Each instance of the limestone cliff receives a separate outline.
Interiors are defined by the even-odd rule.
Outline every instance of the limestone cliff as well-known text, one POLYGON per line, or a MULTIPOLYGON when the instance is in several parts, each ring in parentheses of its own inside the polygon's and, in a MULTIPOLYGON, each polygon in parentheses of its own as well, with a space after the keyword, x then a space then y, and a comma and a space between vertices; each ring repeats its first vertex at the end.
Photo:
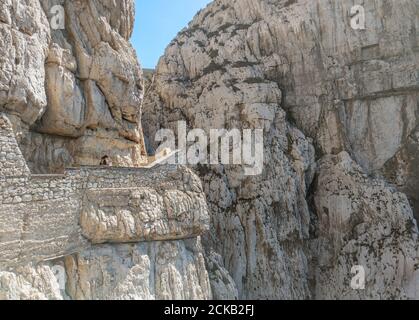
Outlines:
POLYGON ((141 126, 141 105, 143 97, 142 73, 134 50, 128 41, 133 30, 134 12, 134 1, 88 1, 44 0, 30 1, 2 0, 0 4, 1 59, 0 66, 0 108, 10 115, 19 139, 20 145, 31 170, 35 172, 60 172, 65 167, 77 165, 98 165, 104 155, 111 157, 116 165, 133 166, 141 163, 145 155, 141 126), (58 4, 63 11, 55 9, 58 4))
POLYGON ((330 0, 216 0, 196 15, 192 22, 170 43, 155 72, 146 69, 144 74, 129 40, 133 30, 134 0, 0 0, 0 299, 419 299, 419 198, 419 25, 417 0, 366 0, 361 3, 365 12, 365 30, 352 27, 354 1, 330 0), (185 120, 189 129, 263 130, 263 173, 248 176, 241 165, 184 165, 163 164, 146 168, 140 166, 148 161, 146 149, 153 152, 158 146, 153 137, 160 128, 175 129, 178 120, 185 120), (353 288, 354 267, 363 267, 366 288, 353 288), (113 167, 97 166, 104 155, 112 159, 113 167))
POLYGON ((209 227, 208 210, 200 181, 188 168, 176 166, 158 166, 152 169, 87 167, 68 169, 61 175, 35 175, 30 172, 19 148, 10 122, 5 114, 0 116, 0 299, 208 299, 212 298, 200 237, 209 227))
POLYGON ((353 1, 299 0, 295 1, 243 0, 216 0, 198 14, 186 29, 182 30, 167 48, 158 65, 152 87, 146 97, 144 112, 145 133, 154 148, 153 137, 159 128, 173 127, 178 119, 186 120, 189 127, 207 130, 214 128, 264 128, 265 159, 263 175, 246 177, 238 166, 222 166, 196 167, 203 181, 212 217, 210 232, 204 242, 206 249, 221 254, 221 262, 232 276, 241 298, 297 299, 312 298, 419 298, 418 246, 418 230, 414 216, 418 217, 418 149, 417 136, 419 120, 419 2, 415 0, 392 1, 370 0, 362 2, 365 13, 365 31, 351 26, 353 1), (366 273, 366 290, 351 289, 352 267, 362 265, 366 273))
POLYGON ((137 167, 146 161, 141 122, 141 106, 143 98, 143 77, 135 52, 129 42, 133 27, 134 1, 64 0, 0 0, 0 281, 0 299, 210 299, 212 295, 200 237, 209 229, 209 216, 201 182, 189 169, 180 166, 160 165, 148 169, 137 167), (113 167, 97 166, 105 155, 111 159, 113 167))

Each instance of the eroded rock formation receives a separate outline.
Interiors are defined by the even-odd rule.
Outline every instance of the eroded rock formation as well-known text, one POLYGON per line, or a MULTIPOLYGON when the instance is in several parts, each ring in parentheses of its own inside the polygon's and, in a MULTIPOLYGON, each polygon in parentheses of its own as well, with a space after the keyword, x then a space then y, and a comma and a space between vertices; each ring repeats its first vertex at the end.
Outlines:
POLYGON ((84 167, 80 169, 67 169, 63 175, 35 175, 31 174, 18 147, 11 124, 6 116, 0 115, 0 293, 0 298, 7 299, 206 299, 212 298, 200 237, 209 227, 209 215, 200 180, 187 167, 171 166, 160 166, 150 169, 126 169, 102 167, 84 167))
POLYGON ((143 98, 143 76, 136 54, 129 41, 133 29, 134 1, 60 0, 21 1, 2 0, 0 4, 0 113, 0 159, 0 299, 210 299, 212 295, 200 237, 209 227, 209 215, 200 180, 185 167, 164 166, 148 169, 118 169, 118 167, 135 167, 147 162, 141 126, 141 106, 143 98), (115 167, 96 167, 105 155, 115 167), (81 169, 65 169, 80 166, 86 166, 81 169))
POLYGON ((97 165, 104 155, 111 157, 115 165, 126 166, 135 166, 143 163, 145 154, 141 126, 141 105, 143 97, 142 74, 135 52, 129 41, 133 29, 134 13, 134 1, 74 1, 58 0, 26 1, 5 0, 0 3, 1 57, 0 108, 8 113, 12 120, 23 152, 32 172, 60 172, 65 167, 77 165, 97 165), (64 11, 53 10, 58 4, 64 11))
POLYGON ((320 299, 334 299, 338 297, 342 299, 396 299, 417 298, 419 279, 418 259, 419 255, 418 230, 412 209, 406 196, 379 179, 371 179, 365 172, 345 151, 337 155, 326 156, 319 162, 319 173, 315 187, 314 201, 318 220, 318 228, 315 240, 311 243, 312 253, 316 260, 315 281, 316 285, 315 296, 320 299), (368 281, 365 290, 353 290, 349 285, 353 276, 351 268, 364 265, 368 281))
POLYGON ((365 0, 366 30, 351 28, 351 2, 335 0, 216 0, 199 13, 168 47, 154 74, 148 69, 144 76, 129 39, 133 30, 134 0, 0 0, 0 221, 0 299, 344 299, 419 299, 418 193, 419 53, 418 0, 365 0), (261 175, 248 176, 241 165, 193 165, 200 178, 183 165, 164 165, 148 169, 133 168, 147 161, 146 148, 152 152, 158 147, 153 138, 159 128, 175 129, 178 120, 184 120, 190 129, 264 129, 264 167, 261 175), (354 290, 351 286, 354 266, 365 268, 365 290, 354 290), (96 167, 105 155, 115 167, 96 167))
POLYGON ((145 133, 154 149, 153 138, 159 128, 172 128, 178 119, 186 120, 189 127, 207 130, 214 128, 264 128, 265 162, 263 175, 248 178, 237 166, 199 166, 195 168, 202 178, 212 217, 210 235, 205 238, 205 247, 220 254, 222 262, 233 278, 241 298, 318 298, 419 298, 417 223, 412 215, 418 216, 417 198, 418 190, 417 134, 419 119, 419 44, 418 21, 419 3, 415 0, 391 1, 363 1, 366 14, 366 31, 351 28, 351 9, 354 4, 349 1, 300 0, 296 1, 240 0, 216 0, 198 14, 186 29, 182 30, 168 47, 158 66, 144 106, 145 133), (362 264, 366 270, 366 290, 356 291, 351 288, 351 267, 362 264))

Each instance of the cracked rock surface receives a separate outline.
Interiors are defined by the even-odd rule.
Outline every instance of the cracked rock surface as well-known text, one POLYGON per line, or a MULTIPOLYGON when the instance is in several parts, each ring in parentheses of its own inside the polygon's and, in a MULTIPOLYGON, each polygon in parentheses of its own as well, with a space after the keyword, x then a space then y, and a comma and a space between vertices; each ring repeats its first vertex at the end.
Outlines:
POLYGON ((169 44, 155 71, 143 72, 130 41, 135 18, 134 0, 0 0, 0 299, 364 299, 419 299, 419 183, 419 25, 417 0, 365 0, 366 30, 351 29, 351 1, 327 0, 216 0, 198 13, 189 25, 169 44), (153 138, 160 128, 176 130, 177 120, 186 121, 188 129, 263 129, 264 163, 262 174, 247 175, 242 165, 163 165, 148 169, 136 168, 158 147, 153 138), (354 267, 362 267, 365 274, 365 290, 353 290, 354 267), (52 28, 57 4, 65 10, 64 28, 52 28), (114 167, 97 167, 105 154, 111 159, 114 167))
POLYGON ((298 0, 294 1, 244 0, 216 0, 203 9, 169 45, 159 63, 145 100, 144 109, 144 131, 151 148, 157 148, 153 138, 159 128, 173 128, 178 120, 185 120, 189 128, 264 129, 264 169, 262 175, 253 177, 245 176, 239 166, 195 166, 202 179, 212 216, 210 232, 203 242, 208 251, 215 251, 234 280, 240 298, 267 299, 418 298, 418 283, 417 224, 418 210, 417 133, 419 121, 419 51, 418 18, 419 4, 416 0, 390 1, 363 1, 366 14, 366 30, 351 29, 351 1, 298 0), (351 289, 351 267, 363 264, 366 271, 366 291, 358 292, 351 289))
POLYGON ((143 163, 145 154, 141 126, 141 105, 143 97, 142 71, 133 48, 129 42, 133 30, 134 14, 134 2, 130 0, 124 1, 68 0, 41 0, 31 1, 3 0, 0 5, 1 58, 0 63, 0 108, 8 113, 13 123, 23 152, 31 170, 37 173, 61 172, 64 167, 79 165, 98 165, 102 157, 106 155, 112 158, 114 165, 133 166, 143 163), (63 29, 50 27, 50 23, 57 17, 53 8, 58 5, 64 8, 65 16, 63 29))

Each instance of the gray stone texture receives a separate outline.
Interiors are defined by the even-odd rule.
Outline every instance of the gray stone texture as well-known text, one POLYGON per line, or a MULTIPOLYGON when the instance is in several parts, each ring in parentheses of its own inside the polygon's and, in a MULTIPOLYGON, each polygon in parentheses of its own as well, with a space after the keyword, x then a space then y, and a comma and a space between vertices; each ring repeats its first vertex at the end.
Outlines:
POLYGON ((412 216, 418 217, 418 154, 419 90, 419 2, 415 0, 364 1, 312 0, 216 0, 203 9, 169 45, 160 60, 143 106, 144 132, 153 149, 155 132, 160 128, 172 128, 178 120, 185 120, 191 128, 264 129, 265 162, 263 175, 246 177, 239 166, 203 166, 195 168, 202 179, 212 217, 209 236, 203 238, 207 251, 215 251, 237 285, 239 298, 272 299, 418 298, 418 282, 417 225, 412 216), (351 267, 363 264, 367 272, 366 290, 359 292, 350 289, 351 267), (366 30, 356 30, 351 27, 351 7, 360 3, 366 10, 366 30))

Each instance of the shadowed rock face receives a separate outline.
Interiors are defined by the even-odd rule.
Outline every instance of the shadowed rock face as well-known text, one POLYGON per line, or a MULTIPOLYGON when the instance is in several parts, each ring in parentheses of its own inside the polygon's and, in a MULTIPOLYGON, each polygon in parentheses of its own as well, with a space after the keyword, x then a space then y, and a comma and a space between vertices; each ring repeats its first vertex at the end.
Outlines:
POLYGON ((10 115, 18 135, 21 147, 31 169, 35 172, 49 172, 62 170, 67 165, 97 165, 105 154, 111 157, 115 166, 133 166, 141 163, 145 154, 140 123, 143 94, 141 69, 134 50, 128 41, 132 33, 134 17, 134 1, 68 1, 62 0, 18 1, 6 0, 1 3, 0 28, 3 42, 1 46, 0 107, 10 115), (62 5, 65 13, 64 29, 50 29, 50 21, 55 21, 57 14, 53 9, 55 5, 62 5))
POLYGON ((296 1, 242 0, 216 0, 199 13, 189 25, 169 45, 159 63, 144 105, 144 131, 152 146, 155 133, 160 127, 169 128, 180 119, 187 121, 189 127, 207 130, 214 128, 264 128, 265 162, 263 175, 246 178, 237 166, 198 167, 208 199, 212 216, 211 232, 204 243, 208 250, 213 250, 221 255, 221 261, 232 276, 241 298, 361 298, 418 297, 417 250, 417 226, 412 217, 411 203, 417 217, 417 138, 419 99, 419 55, 418 18, 419 4, 416 0, 392 1, 364 1, 366 16, 366 30, 351 29, 351 1, 300 0, 296 1), (364 264, 372 278, 367 281, 367 290, 358 295, 350 290, 351 266, 364 264), (317 183, 318 179, 330 175, 337 179, 337 183, 317 183), (363 177, 344 184, 339 179, 348 180, 355 171, 363 177), (387 182, 394 183, 409 199, 388 186, 387 182), (387 277, 386 269, 395 271, 395 278, 387 277), (391 248, 383 249, 387 244, 385 239, 393 239, 391 248), (368 253, 362 243, 372 243, 368 253), (339 162, 345 170, 339 173, 339 162), (390 255, 391 250, 397 253, 395 258, 390 255), (380 218, 388 221, 380 225, 380 218))
POLYGON ((407 140, 397 154, 387 162, 384 168, 384 173, 386 177, 390 181, 399 187, 404 192, 408 195, 413 206, 416 219, 419 221, 419 167, 419 130, 417 129, 407 140))
POLYGON ((326 156, 320 161, 314 197, 315 209, 319 219, 316 239, 311 242, 312 254, 317 261, 315 294, 318 299, 333 299, 337 297, 341 299, 398 299, 417 298, 419 281, 418 258, 418 228, 406 195, 389 186, 382 180, 369 178, 360 166, 355 163, 345 151, 335 156, 326 156), (352 266, 363 265, 368 279, 364 290, 353 290, 350 285, 353 276, 351 272, 352 266))

